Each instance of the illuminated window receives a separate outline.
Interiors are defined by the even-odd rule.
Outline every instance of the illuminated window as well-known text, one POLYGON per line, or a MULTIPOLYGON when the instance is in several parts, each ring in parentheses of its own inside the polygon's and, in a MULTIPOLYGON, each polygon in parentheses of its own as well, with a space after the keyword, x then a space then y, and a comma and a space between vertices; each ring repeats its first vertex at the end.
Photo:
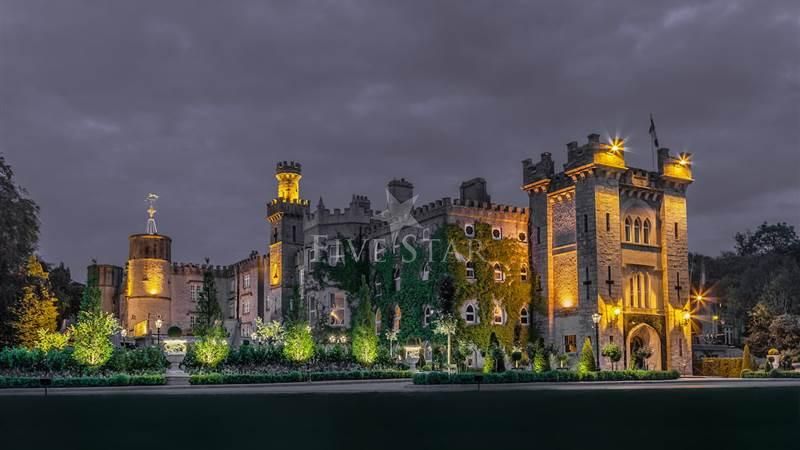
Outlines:
POLYGON ((520 280, 523 281, 527 281, 528 279, 528 270, 526 266, 524 265, 522 265, 520 271, 520 280))
POLYGON ((430 266, 429 262, 426 262, 423 266, 421 274, 421 280, 426 282, 429 278, 430 272, 430 266))
POLYGON ((393 324, 393 331, 399 331, 400 329, 401 320, 402 316, 402 312, 399 306, 400 305, 395 305, 394 311, 393 324))
POLYGON ((636 243, 640 243, 641 227, 641 220, 637 217, 634 222, 634 242, 636 243))
POLYGON ((475 278, 474 264, 470 261, 465 262, 466 277, 469 281, 475 278))
POLYGON ((565 353, 577 353, 577 340, 576 335, 564 335, 564 349, 565 353))
POLYGON ((649 219, 645 219, 643 226, 643 243, 647 244, 651 244, 650 243, 651 223, 650 223, 649 219))
POLYGON ((343 326, 345 317, 345 300, 343 294, 339 294, 329 293, 330 319, 330 325, 335 326, 343 326))
POLYGON ((529 316, 528 311, 526 307, 523 307, 520 312, 519 321, 520 325, 528 325, 529 323, 529 316))
POLYGON ((473 324, 477 323, 476 317, 476 309, 474 305, 472 304, 468 304, 465 309, 464 320, 469 324, 473 324))
POLYGON ((494 281, 499 282, 505 281, 504 280, 504 274, 502 268, 502 267, 499 263, 495 263, 494 268, 494 281))
POLYGON ((500 306, 496 305, 493 309, 492 322, 495 325, 500 325, 504 324, 505 319, 504 317, 505 315, 503 310, 500 306))
POLYGON ((249 289, 251 286, 251 277, 249 273, 245 273, 243 277, 243 288, 245 289, 249 289))
POLYGON ((624 230, 625 240, 627 242, 631 242, 631 232, 632 222, 630 218, 631 217, 626 217, 625 222, 625 226, 624 230))

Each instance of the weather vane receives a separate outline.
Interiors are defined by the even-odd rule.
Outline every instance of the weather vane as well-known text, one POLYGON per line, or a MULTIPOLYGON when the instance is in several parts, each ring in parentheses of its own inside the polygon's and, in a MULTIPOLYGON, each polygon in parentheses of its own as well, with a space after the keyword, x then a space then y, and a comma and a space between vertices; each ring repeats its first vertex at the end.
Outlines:
POLYGON ((149 206, 147 210, 148 218, 146 230, 147 234, 157 234, 157 229, 155 219, 155 215, 157 210, 155 208, 155 202, 158 200, 159 196, 153 193, 149 193, 146 198, 146 202, 147 202, 149 206))

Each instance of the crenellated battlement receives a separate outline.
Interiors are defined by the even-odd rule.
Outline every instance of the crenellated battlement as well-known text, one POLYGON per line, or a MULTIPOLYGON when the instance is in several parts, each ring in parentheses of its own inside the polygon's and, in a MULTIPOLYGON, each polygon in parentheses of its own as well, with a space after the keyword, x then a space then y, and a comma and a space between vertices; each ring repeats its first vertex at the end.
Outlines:
POLYGON ((231 266, 227 266, 203 264, 190 263, 176 262, 172 262, 171 269, 172 274, 181 275, 189 275, 191 274, 202 275, 209 270, 213 273, 215 277, 227 277, 232 275, 231 266))
POLYGON ((280 174, 281 173, 290 173, 301 174, 302 165, 298 162, 292 161, 278 161, 276 168, 276 173, 280 174))

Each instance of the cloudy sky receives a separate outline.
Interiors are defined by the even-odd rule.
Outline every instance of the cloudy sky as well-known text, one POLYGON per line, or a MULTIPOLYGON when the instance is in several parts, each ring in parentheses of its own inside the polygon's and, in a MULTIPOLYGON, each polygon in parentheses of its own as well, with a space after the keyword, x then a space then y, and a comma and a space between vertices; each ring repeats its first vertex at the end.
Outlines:
POLYGON ((173 259, 228 264, 266 246, 265 203, 275 194, 274 165, 279 159, 303 162, 302 195, 315 203, 322 194, 328 207, 344 207, 353 193, 370 195, 374 206, 383 206, 385 181, 402 175, 414 182, 421 201, 456 195, 460 181, 477 176, 486 178, 495 201, 525 206, 527 197, 521 192, 521 160, 551 151, 560 166, 566 159, 565 144, 594 132, 628 136, 629 164, 652 169, 647 116, 654 113, 662 146, 694 152, 696 181, 690 191, 690 250, 715 254, 732 245, 732 234, 770 220, 800 225, 800 7, 797 1, 627 2, 415 1, 148 1, 105 2, 0 0, 0 149, 41 209, 42 233, 39 252, 49 261, 66 261, 80 279, 90 258, 121 265, 125 260, 128 234, 145 231, 145 195, 159 193, 158 230, 174 238, 173 259))

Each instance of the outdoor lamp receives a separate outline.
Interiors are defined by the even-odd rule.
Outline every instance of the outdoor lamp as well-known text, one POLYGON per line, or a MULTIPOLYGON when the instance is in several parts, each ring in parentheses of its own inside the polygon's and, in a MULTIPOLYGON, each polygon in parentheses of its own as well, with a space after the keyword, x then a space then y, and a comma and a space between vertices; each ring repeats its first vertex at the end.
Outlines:
POLYGON ((690 321, 691 317, 691 316, 690 312, 686 309, 684 309, 683 312, 682 317, 684 326, 688 325, 690 321))
POLYGON ((600 360, 599 358, 600 354, 599 331, 599 324, 602 316, 599 312, 594 312, 591 317, 594 324, 596 335, 595 343, 597 347, 595 352, 596 360, 596 367, 599 372, 600 369, 600 360))

